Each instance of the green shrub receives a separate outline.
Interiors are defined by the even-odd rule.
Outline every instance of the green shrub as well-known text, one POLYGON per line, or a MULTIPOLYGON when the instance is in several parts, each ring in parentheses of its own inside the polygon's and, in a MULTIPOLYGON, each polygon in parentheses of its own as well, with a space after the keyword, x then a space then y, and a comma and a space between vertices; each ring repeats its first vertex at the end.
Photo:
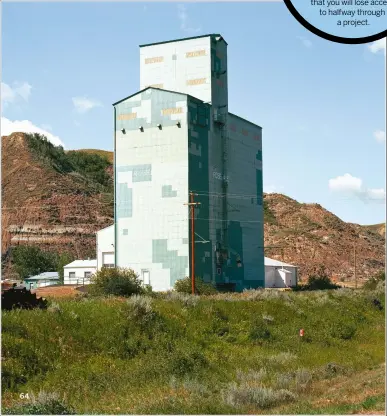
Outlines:
MULTIPOLYGON (((206 283, 199 277, 195 277, 195 294, 200 295, 209 295, 217 293, 216 288, 210 283, 206 283)), ((180 279, 175 282, 174 288, 177 292, 189 294, 192 294, 192 283, 190 277, 185 277, 184 279, 180 279)))
POLYGON ((375 290, 380 282, 385 282, 385 271, 380 271, 380 272, 368 280, 367 280, 363 286, 364 289, 371 290, 375 290))
POLYGON ((139 277, 132 269, 118 268, 103 268, 91 277, 91 283, 89 290, 91 294, 100 295, 129 296, 137 294, 137 295, 149 292, 149 289, 144 287, 139 277))
POLYGON ((223 394, 225 402, 233 407, 242 406, 247 406, 254 405, 261 409, 265 409, 282 404, 283 403, 295 400, 295 395, 288 390, 280 389, 282 390, 273 390, 275 389, 245 384, 238 385, 233 382, 223 394))
POLYGON ((344 340, 348 340, 352 338, 353 338, 356 333, 356 326, 355 324, 351 322, 339 321, 335 321, 332 326, 332 329, 331 334, 334 338, 338 338, 344 340))
POLYGON ((250 340, 255 341, 260 341, 269 340, 272 336, 270 331, 266 322, 262 322, 264 321, 258 319, 253 322, 252 325, 249 335, 250 340))
POLYGON ((312 375, 310 371, 302 368, 303 369, 298 369, 295 374, 295 380, 296 388, 299 390, 303 390, 307 388, 311 382, 312 380, 312 375))
POLYGON ((169 357, 170 366, 170 370, 171 374, 179 377, 200 372, 203 368, 207 367, 208 363, 206 358, 201 352, 189 347, 184 348, 183 346, 179 346, 169 357))
POLYGON ((326 272, 325 267, 322 265, 317 273, 310 276, 309 277, 306 285, 300 286, 295 290, 304 290, 308 291, 317 290, 322 290, 337 289, 341 287, 333 283, 326 272))
POLYGON ((166 300, 172 301, 176 301, 180 302, 183 306, 183 307, 187 308, 196 306, 200 298, 196 296, 189 294, 171 291, 171 292, 166 293, 162 298, 166 300))

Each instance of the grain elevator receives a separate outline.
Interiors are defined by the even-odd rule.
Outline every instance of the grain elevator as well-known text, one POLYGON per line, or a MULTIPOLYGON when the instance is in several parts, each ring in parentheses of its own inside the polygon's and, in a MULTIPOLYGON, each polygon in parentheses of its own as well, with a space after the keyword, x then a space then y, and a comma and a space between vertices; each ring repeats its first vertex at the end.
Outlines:
POLYGON ((219 289, 241 291, 246 288, 264 287, 262 156, 262 128, 229 112, 228 107, 228 88, 227 43, 218 33, 145 45, 140 45, 140 90, 114 104, 115 180, 115 266, 133 268, 146 284, 150 284, 155 291, 170 290, 177 280, 190 275, 191 233, 190 209, 185 205, 189 200, 189 192, 195 192, 195 200, 201 204, 195 211, 195 275, 216 285, 219 289))

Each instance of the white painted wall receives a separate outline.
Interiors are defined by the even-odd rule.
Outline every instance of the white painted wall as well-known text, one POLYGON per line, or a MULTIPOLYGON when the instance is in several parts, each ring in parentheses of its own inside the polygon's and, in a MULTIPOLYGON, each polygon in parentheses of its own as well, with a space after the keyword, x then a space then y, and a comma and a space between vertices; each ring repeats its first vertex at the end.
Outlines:
POLYGON ((104 259, 113 255, 113 264, 114 262, 114 225, 105 228, 97 232, 97 270, 100 270, 104 264, 104 259), (110 256, 107 255, 110 254, 110 256))
MULTIPOLYGON (((130 130, 130 123, 125 124, 127 131, 124 135, 120 129, 121 125, 117 122, 116 141, 116 170, 123 166, 150 164, 152 181, 133 181, 132 172, 116 172, 116 185, 125 184, 133 191, 132 204, 132 216, 127 218, 117 218, 116 227, 116 258, 118 267, 131 268, 142 278, 143 272, 148 270, 152 288, 156 291, 163 291, 171 289, 170 269, 163 267, 162 259, 154 260, 153 253, 152 240, 168 240, 168 251, 177 251, 178 256, 189 256, 188 244, 184 244, 183 239, 188 237, 188 208, 185 204, 188 198, 188 143, 187 100, 185 96, 149 90, 146 94, 153 94, 155 103, 160 107, 159 112, 151 111, 150 100, 144 100, 132 111, 147 119, 150 124, 145 126, 144 131, 130 130), (159 122, 159 116, 163 107, 181 108, 182 113, 170 116, 180 121, 182 127, 178 128, 176 124, 163 126, 161 130, 154 125, 159 122), (170 198, 162 198, 162 189, 164 185, 171 186, 177 195, 170 198)), ((138 102, 141 97, 135 96, 118 105, 119 109, 132 102, 138 102)), ((188 266, 182 276, 187 276, 189 272, 188 266)), ((126 202, 117 200, 117 206, 126 202)))
POLYGON ((91 284, 90 283, 90 279, 84 277, 85 272, 91 272, 93 275, 96 271, 96 267, 64 267, 64 284, 73 285, 91 284), (75 273, 75 277, 70 278, 70 273, 75 273))
POLYGON ((265 288, 282 288, 295 286, 297 283, 297 267, 291 267, 287 266, 283 268, 284 273, 281 266, 265 266, 265 288))
POLYGON ((140 47, 140 90, 149 86, 189 94, 206 102, 211 101, 211 36, 175 42, 163 43, 155 45, 140 47))

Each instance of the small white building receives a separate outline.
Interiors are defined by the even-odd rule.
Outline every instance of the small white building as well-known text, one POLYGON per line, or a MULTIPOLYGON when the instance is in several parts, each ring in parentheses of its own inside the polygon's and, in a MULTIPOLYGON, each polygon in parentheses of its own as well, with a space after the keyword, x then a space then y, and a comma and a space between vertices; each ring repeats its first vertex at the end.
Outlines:
POLYGON ((114 246, 114 225, 110 226, 100 230, 96 233, 97 235, 96 242, 97 240, 97 249, 96 247, 97 255, 97 270, 99 270, 103 267, 109 268, 113 268, 115 263, 114 246))
POLYGON ((289 264, 276 260, 265 257, 265 288, 280 288, 293 287, 297 285, 297 266, 289 264))
POLYGON ((90 284, 90 279, 93 274, 97 271, 97 262, 96 258, 91 260, 76 260, 69 264, 64 267, 64 284, 71 285, 77 285, 90 284))

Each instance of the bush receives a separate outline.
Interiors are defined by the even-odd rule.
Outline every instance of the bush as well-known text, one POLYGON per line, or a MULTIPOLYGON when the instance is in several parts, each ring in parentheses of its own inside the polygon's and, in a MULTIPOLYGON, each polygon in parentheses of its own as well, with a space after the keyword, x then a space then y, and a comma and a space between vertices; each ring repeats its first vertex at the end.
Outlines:
POLYGON ((269 340, 272 336, 270 331, 266 323, 260 320, 256 320, 252 325, 249 335, 250 340, 254 341, 258 341, 269 340))
POLYGON ((306 389, 312 380, 312 375, 309 370, 305 369, 298 369, 295 374, 295 381, 297 389, 301 390, 306 389))
POLYGON ((145 296, 137 295, 133 295, 127 301, 130 308, 133 316, 138 319, 143 319, 152 318, 154 314, 152 304, 152 298, 145 296))
POLYGON ((352 338, 353 338, 356 333, 356 326, 354 323, 350 322, 338 321, 339 322, 334 322, 332 326, 332 331, 331 333, 334 338, 336 338, 344 340, 348 340, 352 338))
POLYGON ((137 295, 149 293, 149 287, 144 287, 139 277, 132 269, 118 268, 103 268, 91 277, 90 293, 97 295, 110 295, 127 297, 135 294, 137 295))
POLYGON ((380 272, 368 280, 367 281, 363 286, 364 289, 371 290, 375 290, 380 282, 385 282, 385 271, 380 271, 380 272))
MULTIPOLYGON (((216 288, 210 283, 206 283, 199 277, 195 277, 195 294, 200 295, 209 295, 217 293, 216 288)), ((190 277, 186 277, 183 279, 177 280, 175 283, 174 288, 177 292, 189 294, 192 294, 192 283, 190 277)))
POLYGON ((324 267, 322 265, 319 270, 316 274, 309 276, 307 284, 297 289, 301 290, 305 290, 309 291, 314 290, 322 290, 337 289, 340 287, 339 286, 333 283, 327 274, 324 267))
POLYGON ((183 307, 187 308, 196 306, 199 300, 199 298, 190 294, 181 293, 179 292, 175 292, 171 291, 164 295, 163 294, 163 299, 170 301, 176 301, 180 302, 183 306, 183 307))
POLYGON ((292 392, 283 389, 279 390, 275 390, 259 386, 253 386, 246 384, 237 385, 236 383, 232 383, 224 393, 224 399, 226 403, 232 406, 249 406, 254 405, 262 409, 266 409, 287 402, 295 400, 295 396, 292 392))
POLYGON ((208 362, 206 358, 203 353, 193 347, 189 347, 179 346, 173 353, 169 355, 169 360, 170 364, 169 369, 170 373, 178 377, 185 376, 189 374, 193 374, 198 373, 204 368, 208 366, 208 362))

